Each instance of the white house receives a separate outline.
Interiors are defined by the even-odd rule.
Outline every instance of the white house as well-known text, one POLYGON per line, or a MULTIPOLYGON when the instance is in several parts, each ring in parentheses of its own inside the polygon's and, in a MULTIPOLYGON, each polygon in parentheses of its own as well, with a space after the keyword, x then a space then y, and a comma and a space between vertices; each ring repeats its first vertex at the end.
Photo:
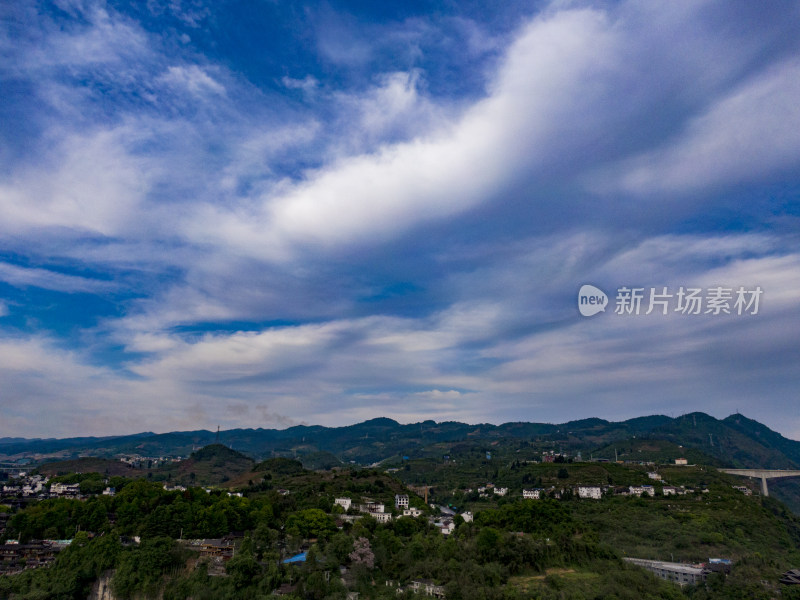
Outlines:
POLYGON ((662 476, 659 474, 655 472, 648 472, 647 474, 650 479, 658 481, 662 480, 662 476))
POLYGON ((578 486, 578 494, 579 498, 594 499, 598 500, 602 498, 602 489, 598 486, 578 486))
POLYGON ((337 498, 334 500, 334 504, 337 504, 341 506, 346 511, 350 508, 352 504, 352 500, 348 497, 343 497, 341 498, 337 498))
POLYGON ((538 489, 524 489, 522 494, 524 499, 541 499, 541 492, 544 490, 538 489))
POLYGON ((494 489, 494 494, 498 496, 505 496, 508 492, 508 488, 503 487, 499 487, 494 489))
POLYGON ((443 535, 449 535, 454 531, 456 527, 453 519, 448 518, 443 520, 439 523, 436 523, 436 526, 440 531, 443 535))
POLYGON ((371 512, 370 515, 379 523, 386 523, 392 520, 392 514, 384 512, 371 512))
POLYGON ((50 490, 51 495, 76 495, 80 494, 80 484, 69 484, 55 483, 51 485, 50 490))
POLYGON ((401 509, 405 509, 409 508, 409 496, 405 494, 396 494, 395 497, 395 507, 401 509))
POLYGON ((655 495, 655 491, 653 485, 644 485, 640 486, 629 486, 629 491, 630 495, 635 495, 640 497, 644 494, 651 496, 651 497, 655 495))
POLYGON ((422 511, 420 509, 413 507, 402 510, 404 511, 403 512, 403 516, 407 516, 416 518, 422 515, 422 511))
POLYGON ((464 511, 466 512, 461 513, 461 515, 465 522, 472 522, 473 520, 473 515, 474 514, 469 511, 464 511))
POLYGON ((436 584, 429 580, 413 580, 410 587, 415 593, 419 594, 423 593, 428 596, 432 596, 440 599, 445 597, 444 587, 436 584))

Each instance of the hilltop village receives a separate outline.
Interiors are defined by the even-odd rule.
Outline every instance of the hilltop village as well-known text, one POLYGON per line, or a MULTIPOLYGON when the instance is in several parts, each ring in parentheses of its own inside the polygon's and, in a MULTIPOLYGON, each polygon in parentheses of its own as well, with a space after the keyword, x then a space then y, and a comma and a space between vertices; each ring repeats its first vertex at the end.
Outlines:
POLYGON ((555 589, 585 586, 587 577, 614 589, 633 576, 636 585, 661 597, 714 597, 709 590, 743 583, 766 596, 791 586, 798 546, 791 533, 798 520, 770 499, 761 497, 755 485, 681 458, 660 461, 588 460, 552 450, 499 464, 501 451, 481 454, 450 452, 434 463, 403 458, 385 469, 343 466, 311 471, 288 457, 256 462, 221 445, 211 445, 184 459, 123 456, 124 460, 90 458, 5 471, 0 501, 0 597, 23 598, 31 586, 66 585, 77 598, 104 589, 121 599, 148 592, 178 599, 188 589, 216 589, 219 597, 258 597, 262 593, 308 598, 416 595, 440 598, 499 597, 513 590, 545 596, 555 589), (78 560, 92 564, 79 580, 62 581, 61 571, 78 560), (774 557, 759 567, 762 577, 750 582, 754 554, 774 557), (465 560, 473 566, 466 580, 461 565, 465 560), (76 473, 76 463, 96 470, 76 473))

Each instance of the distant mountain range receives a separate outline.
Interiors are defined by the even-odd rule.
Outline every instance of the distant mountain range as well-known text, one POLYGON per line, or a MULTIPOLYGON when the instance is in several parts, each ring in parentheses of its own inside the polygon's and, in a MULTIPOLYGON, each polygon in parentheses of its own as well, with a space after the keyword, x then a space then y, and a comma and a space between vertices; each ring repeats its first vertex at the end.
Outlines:
MULTIPOLYGON (((450 450, 470 448, 495 454, 523 441, 541 449, 562 450, 574 455, 580 452, 584 458, 669 461, 681 455, 695 462, 719 467, 800 469, 800 442, 786 438, 758 422, 737 413, 720 420, 699 411, 675 418, 659 415, 640 417, 618 422, 592 418, 557 424, 514 422, 500 425, 426 421, 405 425, 388 418, 378 418, 345 427, 297 426, 284 429, 235 429, 218 432, 203 430, 156 434, 147 432, 124 436, 47 439, 0 438, 0 462, 30 459, 36 461, 74 461, 82 457, 113 458, 122 455, 139 455, 144 457, 189 456, 205 446, 218 442, 256 461, 276 457, 298 458, 309 469, 325 469, 344 464, 397 466, 407 459, 439 459, 450 450)), ((786 479, 770 483, 770 490, 800 514, 800 480, 786 479)))
POLYGON ((156 434, 148 432, 125 436, 42 439, 0 438, 0 456, 8 458, 30 457, 75 458, 79 456, 111 457, 122 454, 138 454, 143 456, 188 455, 199 448, 217 441, 257 460, 274 456, 303 457, 312 456, 361 464, 372 464, 392 458, 422 456, 432 444, 455 441, 496 442, 505 438, 526 439, 552 444, 574 452, 600 452, 616 442, 632 439, 658 439, 701 451, 725 466, 796 469, 800 467, 800 442, 786 438, 754 420, 737 413, 721 420, 699 412, 675 418, 659 415, 642 417, 616 422, 593 418, 558 424, 515 422, 500 425, 426 421, 404 425, 387 418, 378 418, 345 427, 297 426, 284 429, 233 429, 217 433, 205 430, 156 434))

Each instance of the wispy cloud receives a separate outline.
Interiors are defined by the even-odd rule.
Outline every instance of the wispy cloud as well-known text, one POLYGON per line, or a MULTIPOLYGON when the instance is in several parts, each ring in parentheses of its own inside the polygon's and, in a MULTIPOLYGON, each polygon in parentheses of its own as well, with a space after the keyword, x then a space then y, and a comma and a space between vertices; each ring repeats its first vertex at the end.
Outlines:
POLYGON ((52 270, 40 268, 28 268, 0 262, 0 280, 17 287, 27 287, 31 286, 45 289, 70 293, 78 292, 101 293, 109 293, 119 288, 118 283, 111 281, 107 281, 60 273, 52 270))
POLYGON ((794 307, 800 295, 796 201, 800 160, 798 9, 710 3, 551 3, 535 9, 515 1, 473 13, 469 6, 448 5, 428 15, 409 5, 299 8, 279 3, 250 8, 246 21, 233 5, 173 1, 121 6, 88 0, 48 8, 22 0, 0 26, 4 99, 0 111, 0 287, 0 377, 3 381, 1 434, 117 433, 224 424, 282 425, 299 421, 337 424, 373 416, 494 421, 528 419, 553 421, 592 414, 607 417, 701 409, 720 415, 759 400, 757 417, 787 433, 800 428, 779 419, 797 386, 794 307), (586 281, 602 286, 762 285, 763 313, 748 319, 579 317, 574 293, 586 281), (92 294, 107 306, 80 320, 64 294, 92 294), (45 305, 55 326, 45 327, 36 307, 45 305))

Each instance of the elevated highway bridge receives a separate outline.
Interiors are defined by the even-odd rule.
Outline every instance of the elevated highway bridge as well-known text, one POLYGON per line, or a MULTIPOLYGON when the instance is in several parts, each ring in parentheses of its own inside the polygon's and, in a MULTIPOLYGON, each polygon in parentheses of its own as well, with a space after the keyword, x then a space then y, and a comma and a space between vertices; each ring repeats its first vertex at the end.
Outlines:
POLYGON ((793 477, 800 477, 800 470, 751 469, 717 469, 721 472, 741 476, 761 479, 761 492, 763 496, 769 496, 768 492, 767 479, 771 479, 793 477))

